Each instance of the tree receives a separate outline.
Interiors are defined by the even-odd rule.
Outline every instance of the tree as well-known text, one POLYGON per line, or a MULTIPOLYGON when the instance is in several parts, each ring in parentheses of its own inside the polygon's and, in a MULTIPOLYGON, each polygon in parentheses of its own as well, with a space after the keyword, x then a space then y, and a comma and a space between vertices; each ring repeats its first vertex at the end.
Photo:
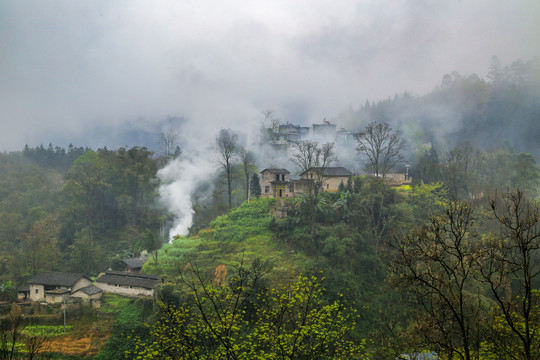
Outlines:
POLYGON ((251 197, 252 196, 256 197, 258 198, 261 194, 261 190, 259 176, 257 173, 253 173, 251 177, 250 186, 251 197))
POLYGON ((323 358, 342 359, 359 358, 363 353, 363 344, 354 344, 349 338, 354 326, 355 313, 348 313, 342 298, 328 304, 322 300, 323 291, 321 279, 302 277, 288 286, 267 292, 260 285, 265 269, 258 260, 248 268, 239 265, 227 284, 205 278, 198 268, 190 266, 183 278, 182 284, 189 294, 189 300, 178 306, 166 303, 161 298, 157 303, 161 311, 161 317, 154 325, 151 331, 153 342, 140 345, 136 355, 141 359, 311 359, 323 358))
POLYGON ((149 229, 146 229, 146 230, 143 237, 143 242, 142 247, 146 250, 151 254, 155 264, 158 264, 158 251, 161 247, 162 243, 162 241, 159 236, 157 236, 154 232, 149 229))
POLYGON ((479 259, 481 280, 487 284, 498 307, 495 313, 499 320, 494 329, 494 338, 491 344, 491 350, 497 354, 504 354, 507 358, 522 359, 540 359, 540 343, 538 336, 540 329, 540 300, 536 289, 540 275, 540 207, 526 199, 522 190, 502 194, 500 199, 493 199, 490 203, 494 219, 501 229, 498 233, 492 234, 487 240, 482 255, 479 259))
POLYGON ((313 141, 303 141, 293 144, 293 154, 290 160, 299 168, 299 173, 304 175, 305 185, 307 192, 303 197, 310 210, 311 226, 311 235, 313 236, 315 232, 316 215, 316 211, 320 198, 320 192, 324 185, 326 168, 330 166, 335 161, 334 152, 334 143, 328 143, 321 145, 313 141))
POLYGON ((42 335, 28 335, 24 333, 23 315, 20 306, 14 303, 8 315, 4 317, 0 323, 0 360, 46 359, 50 359, 52 354, 47 352, 49 347, 48 341, 46 337, 42 335))
POLYGON ((167 160, 180 155, 181 151, 179 145, 179 136, 171 129, 167 129, 160 132, 159 137, 159 144, 160 154, 167 160))
POLYGON ((231 209, 232 205, 232 176, 234 164, 238 153, 238 136, 229 129, 222 129, 219 133, 216 139, 215 149, 218 155, 218 162, 219 166, 225 175, 227 182, 228 208, 231 209))
POLYGON ((449 195, 454 201, 468 198, 474 194, 474 187, 477 183, 479 171, 482 165, 483 157, 482 153, 474 148, 469 142, 464 142, 461 146, 447 152, 443 160, 444 168, 443 174, 445 183, 449 189, 449 195))
POLYGON ((29 232, 21 240, 21 254, 27 275, 33 275, 43 271, 50 271, 55 269, 59 258, 58 254, 59 250, 57 246, 59 227, 57 220, 54 216, 50 215, 40 220, 39 220, 32 225, 29 232))
POLYGON ((469 360, 478 357, 480 347, 483 321, 485 317, 482 305, 483 299, 479 293, 474 277, 478 270, 477 249, 478 240, 475 235, 473 225, 475 221, 475 216, 471 208, 463 203, 455 202, 447 205, 444 214, 434 216, 425 224, 416 229, 409 235, 401 239, 395 237, 391 245, 393 251, 390 255, 390 263, 392 270, 391 278, 394 284, 411 292, 420 305, 419 317, 414 325, 415 332, 422 336, 429 345, 435 346, 448 354, 449 359, 459 358, 469 360))
POLYGON ((250 178, 255 168, 253 154, 249 151, 242 147, 239 149, 239 153, 240 163, 244 174, 245 184, 245 199, 249 201, 250 187, 250 178))
POLYGON ((405 148, 405 142, 400 138, 399 133, 393 133, 391 127, 386 123, 380 123, 372 122, 366 126, 363 133, 355 137, 356 143, 356 150, 364 164, 365 170, 376 176, 385 179, 386 175, 405 159, 401 153, 405 148))

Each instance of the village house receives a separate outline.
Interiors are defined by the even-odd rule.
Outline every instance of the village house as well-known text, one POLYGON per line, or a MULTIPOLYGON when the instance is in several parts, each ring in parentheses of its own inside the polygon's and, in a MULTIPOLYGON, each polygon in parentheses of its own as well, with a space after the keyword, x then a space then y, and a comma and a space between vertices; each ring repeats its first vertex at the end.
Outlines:
POLYGON ((287 197, 293 197, 294 193, 289 171, 285 169, 279 169, 269 168, 261 171, 260 176, 261 192, 261 196, 266 197, 274 197, 278 198, 287 197))
POLYGON ((303 181, 297 182, 295 188, 295 192, 303 192, 307 183, 307 182, 311 181, 320 177, 322 180, 322 187, 321 191, 333 192, 337 192, 341 183, 346 184, 348 179, 354 174, 347 169, 343 167, 331 167, 319 168, 315 167, 309 169, 301 174, 300 175, 303 181))
MULTIPOLYGON (((318 177, 321 168, 313 168, 301 174, 301 179, 295 180, 291 180, 290 173, 287 169, 280 169, 268 168, 260 172, 261 196, 266 197, 284 198, 285 197, 294 197, 299 193, 306 193, 311 182, 318 177)), ((343 167, 327 167, 323 169, 322 179, 323 181, 321 191, 325 191, 334 192, 338 191, 340 183, 346 184, 350 176, 354 175, 350 171, 343 167)))
POLYGON ((153 296, 155 286, 159 283, 159 278, 153 275, 143 274, 135 272, 127 272, 108 270, 96 279, 97 286, 98 286, 106 293, 113 293, 128 296, 153 296))
POLYGON ((44 272, 38 274, 28 281, 29 289, 29 296, 31 301, 45 301, 49 303, 59 303, 63 301, 65 297, 69 297, 73 293, 82 288, 92 285, 92 281, 88 277, 83 274, 77 273, 55 272, 44 272))

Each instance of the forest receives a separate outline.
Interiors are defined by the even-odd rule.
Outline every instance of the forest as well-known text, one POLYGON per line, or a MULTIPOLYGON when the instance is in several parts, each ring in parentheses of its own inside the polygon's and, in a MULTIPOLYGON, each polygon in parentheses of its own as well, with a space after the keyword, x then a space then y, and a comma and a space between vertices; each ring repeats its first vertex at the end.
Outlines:
MULTIPOLYGON (((160 134, 165 151, 154 151, 142 146, 116 149, 42 145, 0 155, 0 301, 14 301, 17 288, 42 271, 70 271, 95 276, 108 268, 119 269, 121 259, 149 254, 144 270, 167 280, 159 286, 152 314, 143 316, 149 327, 143 327, 138 309, 129 307, 129 322, 119 315, 108 343, 96 358, 193 359, 292 359, 411 358, 423 352, 436 352, 443 359, 540 359, 540 301, 537 290, 540 285, 540 168, 536 162, 540 155, 540 60, 517 61, 504 68, 495 57, 486 79, 454 73, 444 76, 441 85, 425 96, 400 95, 336 114, 335 121, 366 135, 378 123, 399 139, 399 162, 381 173, 402 172, 407 162, 413 182, 398 186, 389 185, 383 176, 371 176, 380 165, 364 157, 359 137, 354 155, 363 171, 341 184, 337 192, 322 192, 316 178, 306 193, 282 201, 261 197, 257 173, 266 167, 226 131, 216 131, 216 174, 199 187, 193 197, 193 222, 188 235, 168 239, 173 215, 160 199, 159 169, 171 162, 182 160, 182 135, 160 134), (272 215, 285 208, 288 215, 282 218, 272 215)), ((312 144, 311 162, 301 162, 302 146, 293 147, 291 172, 339 164, 340 153, 330 144, 312 144)))

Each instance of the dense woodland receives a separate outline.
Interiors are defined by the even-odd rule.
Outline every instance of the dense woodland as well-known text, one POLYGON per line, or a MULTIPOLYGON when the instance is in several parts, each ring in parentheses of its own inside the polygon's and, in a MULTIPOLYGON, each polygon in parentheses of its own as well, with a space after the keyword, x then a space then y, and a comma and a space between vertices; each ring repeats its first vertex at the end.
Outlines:
MULTIPOLYGON (((22 151, 0 154, 0 297, 12 300, 14 288, 39 272, 51 270, 81 272, 93 276, 108 267, 117 267, 120 259, 148 252, 152 254, 144 269, 167 278, 160 291, 150 333, 141 329, 141 322, 119 321, 110 343, 98 358, 113 359, 128 349, 134 358, 135 342, 142 346, 138 355, 155 359, 155 351, 188 354, 187 358, 206 358, 211 355, 226 358, 272 358, 279 355, 294 358, 313 358, 306 343, 318 342, 321 358, 350 358, 369 354, 394 360, 399 354, 431 350, 449 358, 540 359, 539 319, 540 251, 539 219, 540 169, 536 161, 540 155, 540 60, 518 61, 504 68, 495 57, 487 81, 475 75, 448 74, 432 93, 419 97, 407 95, 349 110, 337 117, 349 128, 362 131, 372 122, 389 124, 406 143, 405 158, 410 165, 413 184, 393 188, 380 179, 364 175, 354 176, 335 193, 314 192, 286 200, 288 216, 280 220, 271 214, 283 204, 258 197, 256 173, 265 167, 237 148, 216 167, 216 175, 194 197, 194 223, 188 237, 179 237, 170 245, 166 239, 171 216, 158 200, 158 170, 169 158, 183 156, 179 148, 162 157, 144 147, 93 150, 81 147, 25 147, 22 151), (305 344, 284 353, 297 340, 286 337, 287 331, 306 332, 305 344), (315 323, 298 329, 296 323, 311 316, 327 327, 316 330, 315 323), (316 331, 328 331, 335 339, 331 347, 325 345, 333 337, 319 338, 316 331), (305 305, 303 314, 285 305, 295 301, 305 305), (171 322, 187 330, 183 339, 171 329, 171 322), (190 332, 205 335, 194 346, 190 332), (227 306, 206 306, 203 297, 227 306), (276 327, 276 318, 294 313, 285 321, 276 327), (207 332, 209 322, 224 332, 207 332), (134 329, 140 338, 123 336, 134 329), (284 347, 271 348, 278 337, 284 347), (276 337, 271 341, 262 335, 266 333, 276 337), (257 343, 258 354, 249 353, 257 343), (213 196, 203 196, 211 188, 213 196)), ((216 134, 217 151, 225 133, 216 134)))

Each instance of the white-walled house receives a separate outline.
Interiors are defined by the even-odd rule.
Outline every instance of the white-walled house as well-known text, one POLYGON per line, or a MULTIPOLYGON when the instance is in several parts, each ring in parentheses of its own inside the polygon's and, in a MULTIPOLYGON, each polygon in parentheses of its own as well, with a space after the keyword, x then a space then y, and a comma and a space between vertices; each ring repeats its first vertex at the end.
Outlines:
POLYGON ((51 303, 57 303, 62 302, 63 299, 79 289, 92 285, 91 280, 83 274, 79 273, 53 272, 44 272, 38 274, 28 281, 29 288, 29 296, 31 301, 45 301, 51 303))
POLYGON ((96 280, 97 286, 102 289, 106 293, 114 293, 127 296, 153 296, 155 286, 159 283, 159 278, 153 275, 143 274, 135 272, 127 272, 107 270, 96 280))

